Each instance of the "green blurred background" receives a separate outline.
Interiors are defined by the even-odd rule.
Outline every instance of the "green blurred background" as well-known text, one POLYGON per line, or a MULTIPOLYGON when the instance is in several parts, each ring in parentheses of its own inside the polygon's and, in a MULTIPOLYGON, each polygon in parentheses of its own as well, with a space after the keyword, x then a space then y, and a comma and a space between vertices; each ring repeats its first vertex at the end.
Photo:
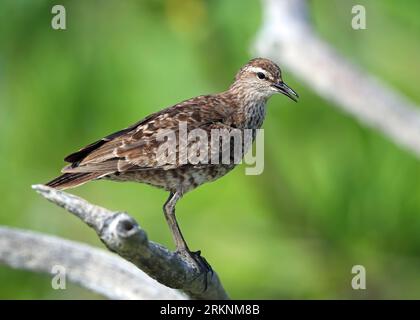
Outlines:
MULTIPOLYGON (((216 270, 233 298, 357 298, 420 298, 420 163, 418 159, 338 110, 300 83, 288 70, 284 70, 284 78, 302 96, 298 105, 279 95, 271 99, 265 124, 265 172, 259 176, 245 176, 242 166, 219 181, 206 185, 187 195, 178 205, 178 219, 192 249, 200 249, 216 270), (357 264, 365 265, 367 273, 367 290, 354 291, 351 286, 351 267, 357 264)), ((45 182, 57 175, 64 164, 63 156, 104 135, 129 125, 150 113, 195 95, 225 90, 239 67, 250 58, 250 48, 262 21, 260 2, 255 0, 238 0, 60 1, 1 0, 0 5, 0 224, 39 231, 103 247, 94 232, 70 214, 46 201, 30 189, 31 184, 45 182), (56 31, 51 28, 51 6, 60 3, 67 9, 67 31, 56 31)), ((309 10, 317 32, 350 60, 376 75, 419 104, 420 1, 368 0, 312 0, 309 10), (367 8, 367 30, 355 31, 351 28, 351 6, 362 3, 367 8)), ((99 181, 70 191, 106 208, 129 211, 148 232, 150 238, 173 248, 172 240, 161 210, 168 194, 144 185, 99 181)), ((0 298, 85 299, 100 297, 76 285, 68 285, 67 290, 52 290, 49 276, 14 270, 0 265, 0 298)))

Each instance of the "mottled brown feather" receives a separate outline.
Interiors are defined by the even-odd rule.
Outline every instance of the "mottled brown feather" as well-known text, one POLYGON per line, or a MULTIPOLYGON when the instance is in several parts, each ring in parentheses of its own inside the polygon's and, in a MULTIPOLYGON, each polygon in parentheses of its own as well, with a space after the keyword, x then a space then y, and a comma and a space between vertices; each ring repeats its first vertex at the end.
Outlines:
MULTIPOLYGON (((233 169, 236 163, 222 164, 182 164, 179 160, 186 154, 193 142, 189 142, 187 146, 179 144, 179 124, 184 121, 188 123, 188 131, 198 128, 205 130, 210 138, 212 129, 223 129, 229 132, 233 129, 256 129, 261 127, 265 116, 265 108, 267 100, 274 93, 272 85, 281 83, 281 72, 277 65, 267 59, 258 58, 250 61, 240 69, 228 90, 219 94, 200 96, 187 100, 148 116, 129 127, 111 134, 90 144, 65 158, 70 164, 62 169, 63 175, 51 181, 50 185, 59 188, 74 187, 90 180, 105 178, 120 181, 133 181, 145 183, 165 189, 169 191, 185 193, 203 183, 217 179, 233 169), (168 130, 172 130, 177 138, 175 148, 177 162, 163 164, 157 156, 157 151, 165 140, 159 139, 168 130), (261 79, 257 74, 264 70, 265 79, 261 79)), ((221 151, 234 146, 226 142, 220 142, 218 148, 213 146, 207 150, 209 158, 215 155, 221 160, 221 151)))
MULTIPOLYGON (((65 159, 77 161, 61 170, 63 172, 121 172, 131 170, 143 170, 161 168, 166 170, 177 168, 179 164, 158 166, 159 160, 155 156, 159 147, 164 141, 157 141, 166 130, 172 130, 178 137, 179 131, 179 124, 183 121, 187 122, 188 130, 199 128, 207 131, 210 138, 210 130, 215 128, 212 124, 224 122, 228 124, 232 122, 231 112, 227 103, 223 97, 213 96, 201 96, 187 100, 176 105, 156 113, 142 120, 130 127, 110 135, 88 146, 65 159)), ((180 144, 176 145, 177 154, 184 151, 178 149, 180 144)))

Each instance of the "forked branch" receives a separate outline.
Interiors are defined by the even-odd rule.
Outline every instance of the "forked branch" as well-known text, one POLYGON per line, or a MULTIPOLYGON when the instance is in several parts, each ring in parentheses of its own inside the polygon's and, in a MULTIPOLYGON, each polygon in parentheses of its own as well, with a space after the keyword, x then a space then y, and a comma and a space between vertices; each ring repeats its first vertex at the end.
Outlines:
MULTIPOLYGON (((158 282, 168 287, 181 290, 194 299, 229 299, 216 273, 203 273, 192 263, 161 245, 148 240, 146 233, 131 216, 123 212, 114 212, 98 206, 93 205, 78 197, 43 185, 32 186, 37 192, 50 201, 62 207, 77 216, 85 223, 96 231, 101 240, 109 250, 116 253, 133 264, 158 282), (207 289, 205 279, 207 275, 207 289)), ((65 263, 53 249, 58 249, 52 237, 40 236, 45 238, 31 253, 32 259, 39 260, 37 250, 45 243, 45 248, 42 252, 44 258, 52 260, 48 253, 55 254, 55 261, 59 264, 65 263)), ((105 258, 110 259, 103 253, 99 254, 87 246, 77 245, 84 248, 79 253, 78 262, 83 263, 83 258, 95 256, 98 264, 105 258)), ((14 242, 13 248, 24 247, 26 242, 30 249, 33 244, 30 237, 25 243, 23 236, 14 242)), ((170 297, 182 298, 181 294, 169 289, 161 298, 170 297)), ((88 278, 76 281, 92 289, 94 285, 85 284, 80 282, 90 280, 88 278)), ((132 277, 131 282, 137 282, 139 277, 132 277)), ((63 248, 62 259, 69 246, 63 248)), ((62 241, 61 245, 71 245, 72 243, 62 241)), ((2 236, 1 240, 7 243, 7 237, 2 236)), ((11 245, 6 243, 0 247, 6 247, 11 245)), ((113 257, 114 261, 118 261, 118 257, 113 257)), ((15 260, 24 259, 17 256, 15 260)), ((134 287, 142 287, 140 283, 134 287)), ((75 266, 73 262, 71 268, 75 266)), ((161 286, 157 288, 161 291, 161 286)))
POLYGON ((57 269, 64 273, 66 279, 110 299, 186 299, 187 297, 177 290, 171 289, 154 280, 131 263, 110 252, 72 241, 31 231, 5 227, 0 227, 0 263, 18 269, 56 275, 57 269))

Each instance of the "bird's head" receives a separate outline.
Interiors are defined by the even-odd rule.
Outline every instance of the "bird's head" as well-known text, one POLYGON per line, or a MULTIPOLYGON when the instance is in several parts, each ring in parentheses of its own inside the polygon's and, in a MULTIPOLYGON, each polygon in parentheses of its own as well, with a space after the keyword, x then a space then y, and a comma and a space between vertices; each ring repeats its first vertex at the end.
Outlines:
POLYGON ((285 95, 296 102, 297 102, 298 94, 292 89, 284 83, 280 68, 275 63, 268 59, 262 58, 256 58, 251 60, 239 70, 239 71, 236 75, 235 80, 231 87, 231 90, 240 90, 246 92, 247 95, 254 96, 257 98, 269 99, 273 94, 280 93, 285 95))

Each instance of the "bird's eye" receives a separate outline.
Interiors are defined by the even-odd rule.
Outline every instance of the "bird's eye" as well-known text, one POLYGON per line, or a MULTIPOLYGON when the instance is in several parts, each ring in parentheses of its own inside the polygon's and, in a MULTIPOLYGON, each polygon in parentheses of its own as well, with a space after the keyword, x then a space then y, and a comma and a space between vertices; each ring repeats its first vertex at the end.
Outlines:
POLYGON ((264 73, 260 72, 258 72, 257 75, 259 79, 265 79, 266 77, 264 73))

